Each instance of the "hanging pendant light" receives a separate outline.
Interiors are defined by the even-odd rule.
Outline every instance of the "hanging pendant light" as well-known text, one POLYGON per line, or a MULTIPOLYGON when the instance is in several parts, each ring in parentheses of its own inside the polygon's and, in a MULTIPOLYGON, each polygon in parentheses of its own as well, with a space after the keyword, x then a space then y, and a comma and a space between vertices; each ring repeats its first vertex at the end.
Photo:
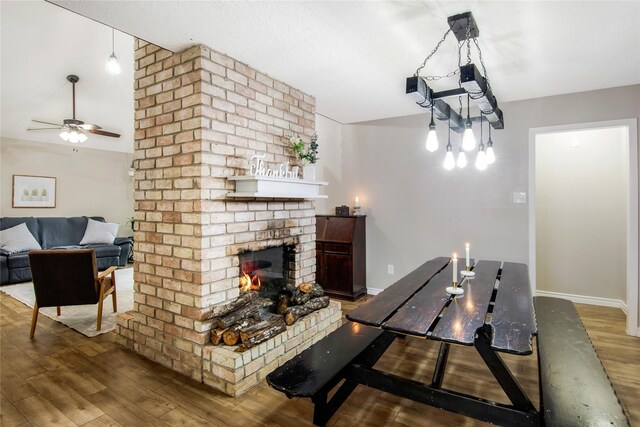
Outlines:
POLYGON ((458 168, 465 168, 467 165, 467 161, 465 153, 463 149, 461 147, 458 154, 457 162, 456 163, 458 168))
POLYGON ((436 126, 434 122, 433 115, 433 102, 431 108, 431 121, 429 125, 429 130, 426 142, 426 148, 429 152, 433 152, 437 151, 438 147, 438 143, 436 130, 436 126))
POLYGON ((469 104, 470 102, 470 98, 468 94, 467 109, 467 118, 465 122, 465 129, 463 135, 462 145, 462 149, 466 151, 470 151, 474 149, 476 145, 476 141, 473 133, 472 126, 472 122, 470 116, 470 108, 469 104))
POLYGON ((108 59, 106 64, 106 68, 107 72, 113 75, 117 75, 121 73, 121 68, 119 64, 115 54, 114 35, 115 31, 112 27, 112 53, 108 59))
POLYGON ((481 111, 480 119, 481 117, 480 124, 480 132, 481 130, 479 150, 476 158, 475 165, 477 169, 482 171, 486 169, 487 167, 485 148, 483 141, 483 116, 481 111))
POLYGON ((462 142, 460 142, 460 146, 456 163, 458 168, 465 168, 467 165, 467 160, 465 152, 462 146, 462 142))
MULTIPOLYGON (((450 139, 451 128, 449 122, 448 139, 448 143, 446 147, 446 153, 444 163, 444 168, 447 170, 452 170, 455 166, 455 162, 452 150, 452 147, 450 139)), ((450 123, 450 118, 449 121, 450 123)))
POLYGON ((493 164, 495 161, 495 156, 493 147, 493 143, 491 137, 491 124, 489 124, 489 138, 487 143, 486 156, 486 160, 487 164, 493 164))

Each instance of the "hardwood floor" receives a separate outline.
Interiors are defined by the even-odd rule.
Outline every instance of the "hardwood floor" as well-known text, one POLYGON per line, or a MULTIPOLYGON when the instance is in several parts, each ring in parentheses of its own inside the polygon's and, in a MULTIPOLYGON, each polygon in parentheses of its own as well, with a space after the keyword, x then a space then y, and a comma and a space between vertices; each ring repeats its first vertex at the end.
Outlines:
MULTIPOLYGON (((44 316, 39 319, 35 339, 29 340, 30 308, 4 294, 0 294, 0 426, 7 426, 128 426, 209 425, 224 426, 277 425, 288 426, 311 425, 312 405, 308 399, 289 399, 262 383, 239 398, 231 398, 149 361, 113 343, 113 332, 90 339, 44 316)), ((578 305, 578 310, 626 411, 630 414, 632 426, 640 426, 640 339, 624 334, 625 315, 618 309, 578 305)), ((475 426, 484 424, 471 419, 359 386, 330 422, 330 426, 475 426)), ((452 346, 443 386, 507 403, 506 398, 473 348, 452 346)), ((396 341, 376 366, 415 379, 430 380, 438 348, 437 342, 408 338, 396 341)), ((527 357, 504 355, 505 359, 529 396, 538 406, 537 363, 535 354, 527 357)), ((358 303, 343 302, 343 314, 352 310, 358 303)))

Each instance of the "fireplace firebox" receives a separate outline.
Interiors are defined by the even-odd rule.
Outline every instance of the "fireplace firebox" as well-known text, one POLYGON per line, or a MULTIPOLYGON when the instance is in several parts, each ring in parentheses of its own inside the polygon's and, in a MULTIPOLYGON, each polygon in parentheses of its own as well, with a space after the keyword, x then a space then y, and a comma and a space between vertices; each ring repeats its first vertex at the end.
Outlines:
POLYGON ((294 255, 294 246, 288 245, 285 245, 256 251, 250 251, 239 253, 239 286, 241 292, 254 291, 258 291, 260 296, 277 302, 280 292, 286 288, 289 281, 289 265, 294 255))

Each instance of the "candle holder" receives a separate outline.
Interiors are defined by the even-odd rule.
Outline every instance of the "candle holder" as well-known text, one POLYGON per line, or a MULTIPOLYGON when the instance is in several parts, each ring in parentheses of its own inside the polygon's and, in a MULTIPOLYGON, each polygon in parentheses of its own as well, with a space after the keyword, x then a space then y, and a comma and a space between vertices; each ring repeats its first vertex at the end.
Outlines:
POLYGON ((354 206, 353 210, 353 214, 354 216, 358 216, 362 213, 360 213, 361 207, 359 206, 354 206))
POLYGON ((452 282, 452 286, 446 288, 446 292, 449 294, 454 295, 461 295, 464 293, 464 289, 458 286, 457 283, 458 282, 452 282))
POLYGON ((461 275, 464 276, 469 277, 473 277, 475 276, 475 272, 471 271, 469 265, 468 267, 467 265, 466 270, 460 272, 461 275))

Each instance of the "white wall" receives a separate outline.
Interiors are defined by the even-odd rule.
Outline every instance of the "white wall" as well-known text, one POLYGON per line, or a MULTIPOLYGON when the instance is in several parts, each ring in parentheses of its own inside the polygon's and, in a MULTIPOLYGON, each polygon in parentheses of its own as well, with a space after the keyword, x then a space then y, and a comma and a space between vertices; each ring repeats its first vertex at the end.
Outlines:
MULTIPOLYGON (((429 258, 463 250, 466 240, 472 243, 472 256, 488 259, 500 259, 528 263, 528 204, 512 204, 512 192, 528 190, 528 128, 640 117, 640 85, 624 87, 542 98, 501 104, 505 119, 505 129, 493 133, 497 162, 482 173, 472 168, 447 172, 442 168, 443 152, 427 153, 424 147, 429 117, 425 114, 355 124, 343 125, 341 153, 322 153, 319 168, 333 170, 340 163, 342 179, 331 183, 327 193, 331 196, 325 205, 331 207, 349 202, 356 193, 360 195, 367 218, 367 286, 371 288, 385 288, 429 258), (387 275, 387 264, 395 264, 395 275, 387 275), (327 165, 327 156, 333 163, 327 165)), ((442 148, 446 142, 446 126, 439 124, 438 131, 442 148)))
POLYGON ((537 290, 589 296, 626 301, 626 270, 628 195, 629 186, 628 161, 628 128, 618 127, 536 135, 535 144, 535 168, 536 248, 537 290))
POLYGON ((132 231, 126 226, 127 219, 133 216, 133 182, 128 173, 133 154, 84 148, 79 148, 75 153, 71 145, 67 146, 15 139, 3 138, 0 141, 0 216, 103 216, 107 221, 121 223, 119 235, 132 235, 132 231), (55 208, 12 208, 12 178, 13 174, 49 176, 57 177, 57 200, 55 208))

